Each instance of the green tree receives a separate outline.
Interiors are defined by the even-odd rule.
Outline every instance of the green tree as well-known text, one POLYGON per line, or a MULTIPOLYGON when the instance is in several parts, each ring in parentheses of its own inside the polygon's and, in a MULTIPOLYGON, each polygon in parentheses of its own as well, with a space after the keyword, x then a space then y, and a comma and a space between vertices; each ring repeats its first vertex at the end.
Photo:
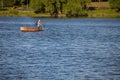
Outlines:
POLYGON ((21 0, 21 3, 25 5, 29 4, 30 2, 30 0, 21 0))
POLYGON ((63 14, 61 13, 66 14, 70 13, 73 14, 83 14, 83 11, 84 13, 86 9, 87 11, 87 3, 91 1, 89 0, 31 0, 30 3, 30 7, 35 11, 51 13, 51 15, 53 15, 57 16, 59 14, 63 14))
POLYGON ((36 10, 35 9, 35 13, 45 13, 45 4, 44 3, 40 3, 40 7, 36 10))
POLYGON ((70 15, 75 16, 79 16, 86 15, 86 13, 85 13, 87 9, 87 3, 91 2, 89 1, 91 0, 69 0, 67 4, 66 3, 64 11, 67 15, 68 16, 72 16, 70 15))
POLYGON ((21 0, 15 0, 14 4, 15 6, 19 6, 21 4, 21 0))
POLYGON ((59 0, 59 4, 60 4, 59 8, 61 13, 63 12, 63 5, 66 4, 67 4, 67 0, 59 0))
POLYGON ((120 0, 109 0, 109 1, 111 8, 116 9, 116 11, 120 11, 120 0))
POLYGON ((15 0, 0 0, 0 7, 10 7, 14 5, 15 0))
POLYGON ((50 6, 49 10, 51 14, 52 15, 56 17, 57 17, 59 13, 63 13, 63 10, 64 6, 63 5, 67 3, 67 0, 50 0, 49 4, 51 7, 50 6))
POLYGON ((45 4, 45 0, 31 0, 30 2, 30 6, 35 12, 36 13, 42 13, 40 12, 44 13, 45 11, 45 6, 46 8, 45 4))
POLYGON ((40 6, 41 0, 31 0, 30 3, 30 7, 34 10, 36 10, 40 8, 40 6))

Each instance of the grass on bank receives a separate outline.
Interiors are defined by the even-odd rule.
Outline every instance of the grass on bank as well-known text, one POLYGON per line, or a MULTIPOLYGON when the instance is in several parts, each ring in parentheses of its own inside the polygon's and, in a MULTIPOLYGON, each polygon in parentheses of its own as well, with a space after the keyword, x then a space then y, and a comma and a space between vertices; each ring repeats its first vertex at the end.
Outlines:
POLYGON ((116 12, 116 10, 112 9, 114 10, 110 9, 95 9, 97 10, 88 11, 88 17, 97 18, 120 18, 120 12, 116 12))

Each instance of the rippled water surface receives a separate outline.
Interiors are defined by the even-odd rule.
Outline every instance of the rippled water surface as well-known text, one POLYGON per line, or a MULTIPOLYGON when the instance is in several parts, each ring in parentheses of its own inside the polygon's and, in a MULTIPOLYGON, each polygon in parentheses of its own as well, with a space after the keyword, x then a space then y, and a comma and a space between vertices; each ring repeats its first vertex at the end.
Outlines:
POLYGON ((45 18, 41 18, 41 20, 44 24, 44 31, 40 32, 21 32, 20 29, 21 26, 35 27, 34 22, 39 19, 37 18, 23 17, 0 17, 0 80, 120 80, 120 19, 100 19, 84 18, 74 19, 76 18, 69 19, 65 19, 45 18))

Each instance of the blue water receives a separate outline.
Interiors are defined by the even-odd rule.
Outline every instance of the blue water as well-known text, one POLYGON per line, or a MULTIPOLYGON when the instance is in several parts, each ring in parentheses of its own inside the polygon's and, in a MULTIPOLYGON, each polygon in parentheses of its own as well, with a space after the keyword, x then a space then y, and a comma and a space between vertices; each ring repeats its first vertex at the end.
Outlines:
POLYGON ((20 29, 21 26, 34 27, 35 27, 35 21, 39 19, 40 18, 20 17, 0 17, 0 80, 120 80, 120 19, 108 19, 102 18, 104 19, 81 18, 77 19, 73 18, 69 19, 65 19, 45 18, 41 18, 42 23, 43 21, 44 27, 44 31, 40 32, 21 32, 20 29))

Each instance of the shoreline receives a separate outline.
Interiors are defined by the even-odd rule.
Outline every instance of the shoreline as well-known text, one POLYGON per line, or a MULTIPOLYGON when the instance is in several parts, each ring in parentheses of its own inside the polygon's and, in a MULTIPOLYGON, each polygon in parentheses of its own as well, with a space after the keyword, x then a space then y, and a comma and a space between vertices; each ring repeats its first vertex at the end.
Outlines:
POLYGON ((8 16, 13 17, 31 17, 38 18, 36 17, 44 18, 120 18, 120 12, 116 12, 110 11, 112 12, 106 12, 104 11, 105 12, 99 11, 91 11, 87 12, 88 16, 72 16, 68 17, 64 14, 60 14, 56 17, 55 16, 51 16, 50 13, 41 13, 37 14, 32 11, 10 11, 12 12, 8 11, 0 11, 0 17, 8 17, 6 16, 10 17, 8 16))

